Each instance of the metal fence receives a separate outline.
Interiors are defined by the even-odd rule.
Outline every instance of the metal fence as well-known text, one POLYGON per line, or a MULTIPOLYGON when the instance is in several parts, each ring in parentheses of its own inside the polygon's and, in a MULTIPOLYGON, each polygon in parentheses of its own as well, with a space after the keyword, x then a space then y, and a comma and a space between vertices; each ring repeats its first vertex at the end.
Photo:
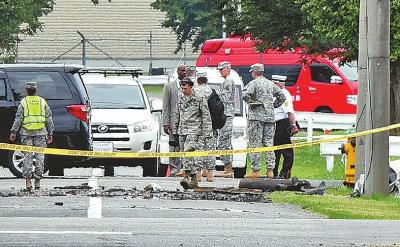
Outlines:
POLYGON ((198 54, 192 52, 188 49, 189 45, 185 45, 183 50, 175 54, 176 44, 171 42, 171 38, 153 37, 151 30, 148 36, 139 36, 136 38, 123 37, 119 38, 88 37, 77 29, 77 37, 46 40, 37 38, 30 38, 18 45, 17 57, 17 61, 22 60, 26 61, 61 62, 68 60, 76 60, 81 61, 82 65, 87 65, 88 61, 99 60, 108 60, 112 62, 112 66, 132 66, 127 61, 142 60, 147 60, 148 67, 150 74, 160 74, 164 73, 166 69, 175 68, 176 64, 165 62, 163 68, 157 68, 153 67, 154 61, 165 60, 173 60, 179 63, 185 64, 196 59, 198 54))

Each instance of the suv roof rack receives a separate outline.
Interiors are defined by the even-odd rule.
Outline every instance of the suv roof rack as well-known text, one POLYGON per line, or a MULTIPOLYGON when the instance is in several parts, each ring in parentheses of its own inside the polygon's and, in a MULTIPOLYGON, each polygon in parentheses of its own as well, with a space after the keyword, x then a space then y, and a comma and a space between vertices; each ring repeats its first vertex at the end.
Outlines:
POLYGON ((103 74, 105 77, 110 74, 114 74, 118 75, 125 74, 131 74, 133 78, 134 77, 138 77, 139 75, 143 75, 143 68, 141 67, 86 67, 79 71, 82 74, 90 73, 94 73, 103 74))

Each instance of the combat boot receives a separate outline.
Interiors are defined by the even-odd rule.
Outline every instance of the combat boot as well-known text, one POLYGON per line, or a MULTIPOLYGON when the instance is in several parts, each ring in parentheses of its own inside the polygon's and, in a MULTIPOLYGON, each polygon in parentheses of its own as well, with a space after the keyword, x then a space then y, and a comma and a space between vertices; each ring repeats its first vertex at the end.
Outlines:
POLYGON ((245 178, 258 178, 262 177, 260 175, 260 171, 258 170, 253 170, 252 173, 245 175, 245 178))
POLYGON ((206 164, 203 164, 203 168, 202 177, 207 177, 208 175, 207 168, 206 164))
POLYGON ((215 177, 224 177, 224 175, 227 171, 227 167, 228 166, 224 165, 224 171, 215 175, 215 177))
POLYGON ((233 177, 232 168, 232 164, 226 164, 224 167, 224 171, 221 173, 215 175, 215 177, 231 178, 233 177))
POLYGON ((189 184, 189 188, 192 189, 198 187, 197 175, 196 174, 192 174, 191 176, 191 180, 189 184))
POLYGON ((189 189, 189 182, 190 184, 189 179, 190 171, 184 171, 185 173, 184 177, 180 182, 181 186, 186 190, 189 189))
POLYGON ((39 190, 40 188, 40 180, 39 179, 35 179, 35 190, 39 190))
POLYGON ((268 169, 267 172, 266 176, 267 174, 267 178, 274 178, 273 170, 268 169))
POLYGON ((32 188, 31 178, 26 178, 26 190, 30 191, 32 188))
POLYGON ((185 170, 184 172, 183 170, 175 174, 176 177, 184 177, 185 175, 185 170))
POLYGON ((207 182, 213 182, 213 171, 212 170, 208 170, 207 173, 207 182))

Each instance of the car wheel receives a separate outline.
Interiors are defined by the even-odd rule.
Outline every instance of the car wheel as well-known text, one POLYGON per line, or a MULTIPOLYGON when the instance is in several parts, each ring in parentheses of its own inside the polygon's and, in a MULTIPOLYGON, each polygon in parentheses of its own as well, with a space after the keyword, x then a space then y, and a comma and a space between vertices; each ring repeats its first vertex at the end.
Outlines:
POLYGON ((316 109, 316 112, 327 113, 333 113, 332 109, 331 109, 328 107, 320 107, 316 109))
POLYGON ((104 176, 114 176, 114 166, 110 166, 106 165, 104 168, 104 176))
POLYGON ((157 172, 158 177, 165 177, 167 173, 168 165, 169 164, 163 164, 161 163, 159 158, 157 158, 158 174, 157 172))
POLYGON ((143 173, 143 177, 151 176, 152 177, 156 177, 157 175, 157 158, 146 158, 148 159, 143 159, 142 162, 143 173))
POLYGON ((246 167, 242 167, 244 168, 233 168, 234 174, 234 178, 244 178, 244 177, 246 173, 246 167))
MULTIPOLYGON (((16 151, 12 150, 7 153, 7 166, 11 172, 12 173, 17 177, 22 178, 22 169, 24 157, 23 153, 20 151, 16 151)), ((43 174, 44 173, 46 173, 49 169, 49 164, 47 155, 45 155, 44 166, 43 174)))

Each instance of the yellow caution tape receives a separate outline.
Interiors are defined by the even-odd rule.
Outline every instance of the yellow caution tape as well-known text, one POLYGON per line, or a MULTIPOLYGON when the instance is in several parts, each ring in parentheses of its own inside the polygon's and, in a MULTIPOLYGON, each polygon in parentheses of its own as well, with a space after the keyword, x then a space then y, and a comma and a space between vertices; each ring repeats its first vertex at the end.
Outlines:
POLYGON ((309 146, 326 142, 330 142, 343 139, 377 133, 386 131, 397 128, 400 128, 400 124, 394 124, 388 126, 346 135, 342 135, 331 138, 323 139, 309 142, 305 142, 265 147, 243 149, 241 150, 215 150, 207 151, 185 152, 102 152, 92 151, 72 150, 52 148, 47 148, 14 144, 0 143, 0 149, 11 150, 49 154, 55 155, 78 156, 88 156, 100 158, 145 158, 168 157, 189 157, 212 156, 220 156, 244 153, 249 153, 271 151, 282 149, 306 146, 309 146))
POLYGON ((262 103, 260 102, 251 102, 247 104, 251 105, 262 105, 262 103))

